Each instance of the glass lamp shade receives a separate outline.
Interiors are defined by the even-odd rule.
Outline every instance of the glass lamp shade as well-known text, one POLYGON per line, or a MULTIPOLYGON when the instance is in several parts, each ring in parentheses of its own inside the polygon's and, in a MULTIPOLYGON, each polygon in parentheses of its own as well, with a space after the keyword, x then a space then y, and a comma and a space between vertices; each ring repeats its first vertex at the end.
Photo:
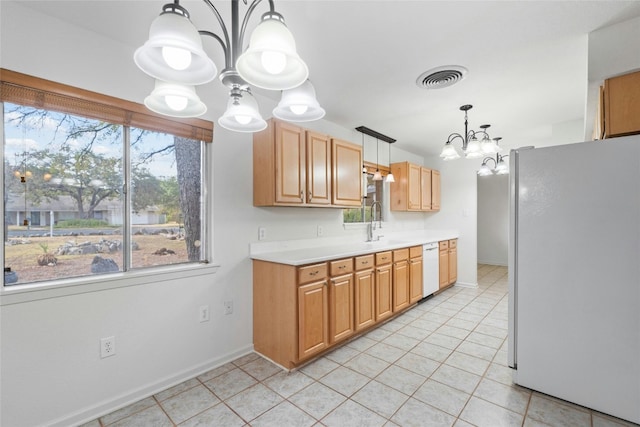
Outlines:
POLYGON ((390 171, 389 175, 388 173, 385 179, 385 182, 391 183, 395 182, 395 179, 392 173, 390 171))
POLYGON ((483 163, 481 167, 478 171, 477 174, 480 176, 487 176, 492 174, 493 172, 488 166, 486 163, 483 163))
POLYGON ((454 146, 449 142, 447 142, 443 148, 440 155, 441 158, 446 161, 460 158, 460 156, 454 146))
POLYGON ((174 12, 164 12, 153 21, 150 28, 148 41, 134 52, 134 60, 137 66, 148 75, 160 80, 189 85, 198 85, 213 81, 218 71, 214 63, 203 50, 201 37, 192 23, 187 17, 174 12))
POLYGON ((297 122, 303 122, 317 120, 325 116, 325 110, 321 107, 316 99, 315 89, 308 79, 303 84, 295 88, 283 91, 281 100, 277 106, 273 111, 273 115, 278 118, 283 120, 297 122))
POLYGON ((383 178, 379 170, 376 170, 376 171, 373 176, 372 180, 375 181, 379 181, 383 180, 383 178))
POLYGON ((217 122, 224 128, 232 131, 241 132, 255 132, 263 130, 267 127, 267 123, 261 116, 259 112, 257 103, 252 95, 247 92, 243 92, 241 97, 236 100, 235 97, 230 97, 228 102, 227 109, 222 117, 217 122))
POLYGON ((504 162, 505 161, 501 158, 497 165, 495 169, 495 173, 499 175, 504 175, 509 173, 508 165, 504 162))
POLYGON ((196 117, 203 114, 207 111, 207 107, 199 98, 193 86, 180 85, 156 80, 155 87, 151 94, 145 98, 144 103, 146 107, 155 112, 166 116, 187 118, 188 117, 196 117))
POLYGON ((490 154, 488 155, 495 154, 497 151, 497 146, 494 140, 492 140, 485 136, 481 142, 480 144, 482 153, 485 154, 490 154))
POLYGON ((292 89, 301 85, 307 78, 309 73, 307 66, 297 53, 294 38, 284 23, 281 15, 275 12, 267 12, 262 17, 262 21, 252 33, 248 49, 237 59, 236 68, 241 77, 248 83, 257 87, 272 90, 283 90, 292 89))
POLYGON ((470 159, 482 157, 483 155, 479 141, 474 137, 472 137, 469 141, 465 150, 465 157, 470 159))

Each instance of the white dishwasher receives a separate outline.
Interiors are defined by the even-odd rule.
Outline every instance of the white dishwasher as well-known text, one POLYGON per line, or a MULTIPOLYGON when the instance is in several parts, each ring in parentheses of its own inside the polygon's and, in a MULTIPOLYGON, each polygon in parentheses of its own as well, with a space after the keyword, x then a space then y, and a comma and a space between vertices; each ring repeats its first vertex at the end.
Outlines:
POLYGON ((432 243, 427 243, 423 245, 423 298, 427 297, 439 290, 439 245, 437 241, 432 243))

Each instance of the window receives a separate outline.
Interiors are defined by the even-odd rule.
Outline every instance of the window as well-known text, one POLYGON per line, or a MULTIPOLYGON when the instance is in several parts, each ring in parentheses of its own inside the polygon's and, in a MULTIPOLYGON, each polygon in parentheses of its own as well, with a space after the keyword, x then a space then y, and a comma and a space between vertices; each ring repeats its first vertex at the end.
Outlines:
MULTIPOLYGON (((371 205, 376 201, 383 203, 383 190, 384 188, 383 181, 373 181, 373 173, 367 173, 362 175, 366 177, 365 187, 366 189, 366 197, 363 198, 363 203, 362 207, 345 209, 343 211, 343 223, 358 223, 369 222, 371 219, 371 205)), ((378 219, 378 215, 376 215, 376 220, 378 219)))
POLYGON ((200 127, 157 117, 140 106, 122 101, 29 77, 36 88, 5 81, 5 76, 14 77, 13 73, 2 70, 2 98, 4 149, 4 251, 5 285, 22 284, 133 270, 165 265, 202 262, 206 259, 203 243, 205 218, 203 161, 206 147, 205 140, 212 134, 212 124, 201 120, 195 121, 200 127), (69 98, 69 92, 80 96, 69 98))

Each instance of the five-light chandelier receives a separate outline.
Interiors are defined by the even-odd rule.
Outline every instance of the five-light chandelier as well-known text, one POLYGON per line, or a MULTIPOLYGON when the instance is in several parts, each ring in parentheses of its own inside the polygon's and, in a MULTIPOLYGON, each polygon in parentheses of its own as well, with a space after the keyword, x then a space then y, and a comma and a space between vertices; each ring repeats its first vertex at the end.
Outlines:
POLYGON ((226 113, 217 121, 223 128, 240 132, 257 132, 267 127, 259 112, 257 103, 251 92, 251 86, 271 90, 283 90, 281 101, 273 111, 273 116, 289 121, 310 121, 322 118, 325 113, 316 100, 314 87, 308 79, 309 72, 307 66, 297 53, 294 37, 286 26, 282 15, 275 11, 273 0, 269 0, 269 11, 263 14, 260 22, 251 35, 247 49, 242 51, 244 38, 249 19, 261 0, 253 0, 240 23, 239 0, 231 0, 231 25, 230 32, 211 0, 203 0, 218 21, 222 31, 222 37, 210 31, 196 29, 187 10, 176 0, 163 6, 161 14, 151 24, 148 41, 134 52, 134 61, 141 70, 156 79, 155 90, 143 101, 149 109, 160 114, 176 117, 195 117, 204 114, 207 108, 197 95, 194 87, 212 81, 218 73, 217 67, 204 51, 201 36, 208 36, 217 41, 224 51, 225 63, 219 77, 223 84, 229 88, 229 96, 226 113))

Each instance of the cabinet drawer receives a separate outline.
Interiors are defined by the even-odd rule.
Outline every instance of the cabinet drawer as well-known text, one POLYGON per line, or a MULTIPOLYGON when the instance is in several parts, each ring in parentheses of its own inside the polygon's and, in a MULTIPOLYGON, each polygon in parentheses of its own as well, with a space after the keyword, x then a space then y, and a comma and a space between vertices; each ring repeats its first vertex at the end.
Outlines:
POLYGON ((408 259, 409 257, 409 248, 403 248, 405 249, 401 249, 395 250, 393 252, 393 261, 395 262, 408 259))
POLYGON ((449 248, 456 248, 457 246, 457 239, 451 239, 453 240, 449 240, 449 248))
POLYGON ((443 241, 439 242, 439 250, 444 250, 449 248, 449 241, 443 241))
POLYGON ((376 253, 376 265, 381 265, 391 263, 392 259, 392 252, 390 251, 386 251, 384 252, 376 253))
POLYGON ((422 255, 422 246, 416 246, 409 248, 409 254, 410 258, 414 258, 419 257, 422 255))
POLYGON ((374 256, 372 253, 371 255, 367 255, 356 257, 355 258, 355 270, 357 271, 366 269, 371 268, 374 266, 374 256))
POLYGON ((350 273, 353 271, 353 258, 344 259, 330 262, 330 275, 335 276, 343 274, 350 273))
POLYGON ((314 281, 319 279, 326 278, 327 274, 327 266, 325 262, 320 264, 311 265, 307 266, 298 268, 298 284, 303 284, 314 281))

